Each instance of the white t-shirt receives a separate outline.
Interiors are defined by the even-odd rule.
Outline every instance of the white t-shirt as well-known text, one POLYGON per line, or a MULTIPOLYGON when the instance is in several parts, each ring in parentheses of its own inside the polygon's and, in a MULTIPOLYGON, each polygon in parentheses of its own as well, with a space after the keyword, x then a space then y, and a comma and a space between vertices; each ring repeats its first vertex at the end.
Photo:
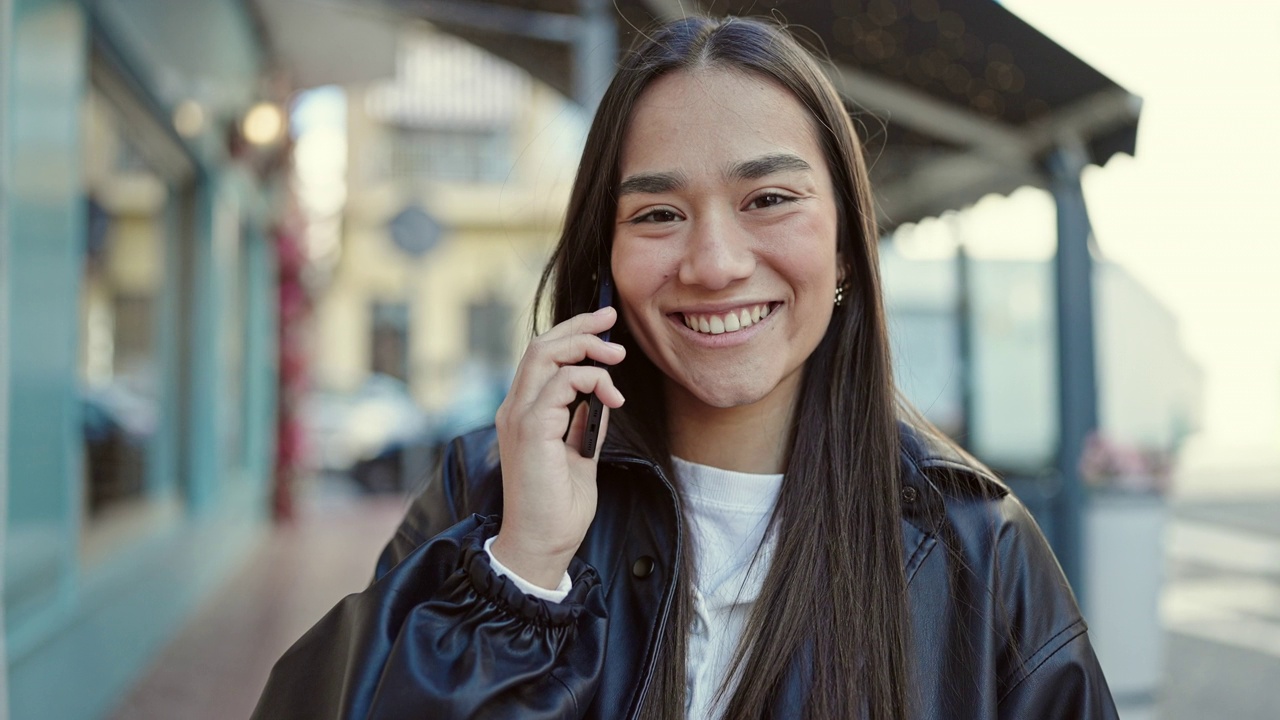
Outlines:
MULTIPOLYGON (((739 473, 672 458, 674 469, 683 491, 695 554, 694 606, 695 614, 688 645, 687 718, 711 718, 724 710, 721 705, 712 706, 712 700, 720 689, 770 565, 774 543, 772 537, 761 546, 781 486, 783 475, 739 473), (752 565, 758 547, 761 553, 752 565)), ((572 585, 567 572, 555 591, 532 585, 509 570, 490 555, 491 565, 497 574, 509 577, 522 592, 553 602, 562 602, 572 585)), ((492 542, 492 537, 484 544, 487 553, 492 542)))

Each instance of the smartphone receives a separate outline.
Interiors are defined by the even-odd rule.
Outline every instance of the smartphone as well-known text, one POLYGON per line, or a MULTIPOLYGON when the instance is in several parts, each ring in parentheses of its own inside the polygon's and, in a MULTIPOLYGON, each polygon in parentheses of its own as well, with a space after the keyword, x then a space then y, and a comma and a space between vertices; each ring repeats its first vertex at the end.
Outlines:
MULTIPOLYGON (((594 457, 599 438, 604 406, 599 397, 594 393, 588 398, 587 422, 580 450, 581 456, 589 458, 594 457)), ((598 299, 596 309, 600 309, 613 304, 613 289, 610 269, 603 262, 598 273, 598 299)), ((598 335, 604 341, 608 342, 610 338, 610 328, 598 335)), ((591 365, 600 366, 599 362, 591 361, 591 365)))

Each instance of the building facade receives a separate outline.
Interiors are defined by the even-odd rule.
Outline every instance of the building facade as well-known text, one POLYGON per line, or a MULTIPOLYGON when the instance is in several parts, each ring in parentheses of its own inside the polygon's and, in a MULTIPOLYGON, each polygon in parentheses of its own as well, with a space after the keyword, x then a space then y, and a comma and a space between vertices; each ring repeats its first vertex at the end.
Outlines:
POLYGON ((558 234, 586 127, 580 108, 529 77, 528 73, 460 40, 422 28, 401 35, 395 79, 347 88, 347 198, 338 256, 317 304, 313 358, 317 385, 338 392, 353 392, 373 373, 404 380, 415 401, 441 420, 441 432, 457 431, 474 422, 489 422, 529 333, 532 301, 540 273, 558 234))
POLYGON ((0 203, 4 252, 0 280, 7 317, 0 368, 7 387, 4 474, 7 478, 3 597, 9 713, 16 720, 97 718, 112 708, 153 655, 242 556, 264 524, 274 422, 274 260, 269 234, 270 209, 258 178, 229 152, 226 132, 259 96, 266 60, 260 36, 242 3, 169 3, 162 0, 8 0, 0 5, 6 36, 0 43, 0 203))

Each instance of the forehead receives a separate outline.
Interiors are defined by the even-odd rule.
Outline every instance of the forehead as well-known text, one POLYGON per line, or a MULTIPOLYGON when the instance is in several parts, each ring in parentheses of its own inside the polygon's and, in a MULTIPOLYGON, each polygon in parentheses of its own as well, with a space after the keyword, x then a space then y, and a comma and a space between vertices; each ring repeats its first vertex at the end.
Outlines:
POLYGON ((715 170, 735 163, 770 154, 788 153, 800 156, 814 169, 827 169, 812 117, 790 91, 771 79, 740 71, 717 68, 700 68, 663 75, 648 86, 638 100, 622 143, 621 177, 640 172, 667 172, 675 170, 693 174, 715 170))

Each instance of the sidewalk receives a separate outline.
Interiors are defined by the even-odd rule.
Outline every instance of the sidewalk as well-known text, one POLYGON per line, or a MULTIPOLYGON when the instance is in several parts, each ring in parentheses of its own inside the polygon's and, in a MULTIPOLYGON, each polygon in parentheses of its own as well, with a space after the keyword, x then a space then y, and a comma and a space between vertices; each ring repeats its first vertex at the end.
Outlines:
POLYGON ((1280 468, 1271 475, 1270 494, 1254 494, 1246 499, 1205 496, 1177 502, 1167 536, 1168 561, 1161 613, 1166 631, 1165 680, 1160 699, 1160 720, 1201 720, 1205 718, 1229 718, 1233 720, 1275 720, 1280 701, 1280 593, 1280 468))
POLYGON ((402 517, 407 501, 398 495, 377 498, 335 497, 327 493, 301 504, 295 525, 271 529, 246 561, 197 612, 110 717, 115 720, 243 720, 251 714, 273 664, 283 652, 345 595, 363 589, 372 577, 376 557, 402 517))

